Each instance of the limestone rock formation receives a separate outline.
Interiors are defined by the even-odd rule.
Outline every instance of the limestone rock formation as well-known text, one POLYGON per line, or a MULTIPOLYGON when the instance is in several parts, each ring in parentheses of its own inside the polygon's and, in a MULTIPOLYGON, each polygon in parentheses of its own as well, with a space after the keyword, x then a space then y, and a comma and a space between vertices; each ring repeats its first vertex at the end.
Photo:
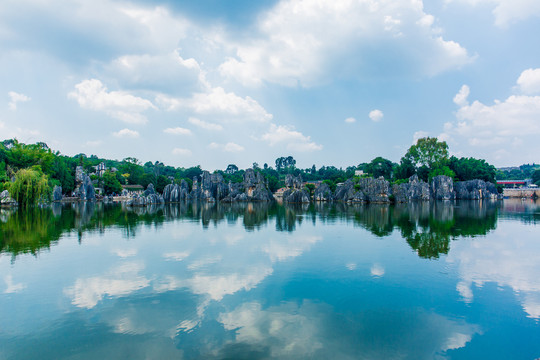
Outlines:
POLYGON ((303 184, 301 175, 295 177, 288 173, 285 180, 285 184, 288 189, 283 192, 283 202, 288 203, 310 203, 310 195, 308 191, 302 188, 303 184))
POLYGON ((451 177, 440 175, 433 178, 431 185, 431 198, 435 200, 450 200, 454 199, 454 190, 453 181, 451 177))
POLYGON ((419 180, 416 174, 409 178, 409 182, 404 184, 394 185, 392 189, 392 192, 397 203, 401 203, 415 201, 430 201, 430 187, 425 181, 419 180))
POLYGON ((5 205, 15 205, 18 203, 13 199, 12 199, 8 191, 9 190, 5 190, 0 193, 0 204, 5 205))
POLYGON ((154 193, 147 196, 142 195, 140 196, 136 195, 126 202, 127 207, 128 206, 138 206, 142 207, 151 205, 155 205, 164 204, 164 200, 163 197, 158 194, 154 193))
POLYGON ((314 201, 329 201, 333 200, 333 195, 331 190, 328 184, 324 183, 322 183, 315 189, 314 194, 314 201))
POLYGON ((354 195, 358 190, 355 189, 355 183, 351 179, 347 179, 343 184, 339 184, 334 195, 334 200, 346 202, 351 201, 356 198, 357 199, 361 199, 365 196, 358 194, 354 195))
POLYGON ((56 185, 54 188, 52 195, 53 199, 53 201, 61 201, 62 199, 62 187, 56 185))
POLYGON ((156 192, 153 184, 151 183, 149 184, 148 184, 147 188, 143 193, 142 195, 146 197, 152 194, 156 194, 156 192))
POLYGON ((386 181, 382 176, 376 179, 370 178, 361 178, 358 183, 360 190, 365 196, 368 202, 375 203, 389 203, 390 201, 389 197, 390 193, 390 186, 388 181, 386 181))
POLYGON ((454 184, 455 194, 455 198, 458 199, 476 200, 483 199, 496 199, 500 197, 494 184, 487 182, 487 183, 482 180, 470 180, 468 181, 457 182, 454 184))

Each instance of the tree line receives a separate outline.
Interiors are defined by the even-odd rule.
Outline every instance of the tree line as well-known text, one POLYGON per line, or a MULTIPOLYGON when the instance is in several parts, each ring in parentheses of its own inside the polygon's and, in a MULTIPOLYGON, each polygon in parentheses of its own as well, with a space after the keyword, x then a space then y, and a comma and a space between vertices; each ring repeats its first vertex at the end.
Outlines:
MULTIPOLYGON (((140 185, 145 188, 152 183, 158 192, 162 192, 166 184, 179 183, 184 179, 191 187, 193 178, 201 175, 203 171, 200 165, 188 168, 168 166, 159 161, 142 163, 134 157, 127 157, 120 161, 102 158, 95 155, 78 154, 74 156, 66 156, 52 150, 44 143, 25 144, 13 139, 0 142, 0 191, 8 189, 12 197, 22 204, 30 204, 49 196, 55 185, 61 186, 64 194, 71 194, 75 189, 75 168, 80 165, 90 175, 96 186, 102 188, 107 195, 121 192, 123 185, 140 185), (101 177, 96 174, 96 167, 103 162, 107 170, 101 177)), ((284 185, 284 179, 287 174, 301 175, 304 180, 309 182, 322 181, 328 183, 332 189, 339 183, 355 176, 383 177, 393 183, 405 182, 411 176, 416 174, 421 180, 428 181, 436 175, 447 175, 458 181, 477 179, 491 182, 506 176, 483 159, 450 157, 447 143, 436 138, 426 137, 420 139, 410 147, 397 164, 383 157, 377 157, 369 162, 343 168, 338 168, 331 165, 301 169, 296 166, 296 160, 291 156, 277 158, 272 166, 265 163, 261 166, 255 161, 252 167, 256 172, 260 172, 267 178, 270 191, 275 191, 284 185)), ((226 169, 214 171, 221 174, 227 182, 241 182, 245 171, 230 163, 226 169)), ((540 183, 540 170, 534 170, 534 163, 527 174, 540 183)))

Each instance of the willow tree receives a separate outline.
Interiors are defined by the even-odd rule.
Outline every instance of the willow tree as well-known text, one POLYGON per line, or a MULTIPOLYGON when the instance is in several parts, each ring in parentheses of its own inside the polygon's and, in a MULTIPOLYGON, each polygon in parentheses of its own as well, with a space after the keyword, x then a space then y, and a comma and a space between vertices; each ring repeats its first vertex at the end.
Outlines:
POLYGON ((51 192, 48 176, 43 173, 38 165, 30 168, 18 170, 15 174, 15 181, 9 185, 9 192, 12 198, 18 202, 20 206, 26 207, 27 206, 37 204, 39 200, 48 199, 51 192))

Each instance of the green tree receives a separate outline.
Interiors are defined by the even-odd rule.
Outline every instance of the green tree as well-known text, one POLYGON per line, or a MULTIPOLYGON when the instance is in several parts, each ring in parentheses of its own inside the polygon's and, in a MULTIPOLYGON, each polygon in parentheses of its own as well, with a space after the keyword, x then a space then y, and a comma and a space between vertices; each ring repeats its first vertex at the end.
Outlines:
POLYGON ((449 153, 448 152, 448 144, 444 141, 438 141, 437 138, 426 137, 418 139, 417 143, 409 148, 404 157, 409 160, 417 168, 425 165, 431 170, 437 167, 444 166, 448 160, 449 153))
POLYGON ((494 166, 489 164, 485 160, 481 159, 476 159, 471 157, 467 158, 459 158, 452 156, 449 160, 449 167, 455 174, 457 179, 461 181, 465 181, 469 180, 478 179, 494 183, 495 182, 496 170, 494 166))
POLYGON ((394 178, 397 179, 407 179, 416 173, 416 169, 412 162, 409 158, 403 157, 400 161, 400 164, 395 166, 394 169, 394 178))
POLYGON ((382 176, 386 179, 390 179, 392 175, 393 166, 394 164, 389 160, 382 157, 377 157, 370 162, 370 163, 365 166, 365 170, 375 178, 382 176))
POLYGON ((105 194, 110 195, 114 193, 119 195, 122 191, 122 186, 115 174, 108 170, 103 174, 103 186, 105 194))
POLYGON ((532 174, 532 180, 535 184, 540 186, 540 168, 539 170, 535 170, 532 174))
POLYGON ((15 181, 9 185, 9 192, 12 198, 18 202, 20 206, 25 207, 36 204, 40 200, 44 200, 50 198, 51 190, 48 177, 44 174, 39 166, 34 166, 31 168, 21 169, 15 173, 15 181))

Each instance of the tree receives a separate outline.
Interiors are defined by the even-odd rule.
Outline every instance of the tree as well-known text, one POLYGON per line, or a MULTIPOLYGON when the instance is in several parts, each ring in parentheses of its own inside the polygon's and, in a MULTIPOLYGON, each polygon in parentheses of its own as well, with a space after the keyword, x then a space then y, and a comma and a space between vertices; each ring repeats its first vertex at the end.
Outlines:
POLYGON ((117 178, 115 174, 107 170, 103 175, 103 186, 105 194, 109 195, 114 193, 119 194, 122 192, 122 188, 121 184, 117 178))
POLYGON ((409 160, 417 168, 425 165, 431 170, 437 167, 446 165, 448 158, 448 144, 444 141, 438 141, 437 138, 426 137, 418 139, 417 143, 409 148, 404 157, 409 160))
POLYGON ((44 174, 39 166, 34 166, 27 169, 21 169, 15 173, 15 181, 9 185, 9 192, 12 198, 16 200, 22 208, 27 206, 37 204, 38 201, 50 198, 51 190, 48 177, 44 174))
POLYGON ((532 180, 535 184, 540 186, 540 168, 539 170, 535 170, 532 174, 532 180))
POLYGON ((370 162, 370 163, 366 165, 365 170, 375 178, 382 176, 386 179, 390 179, 392 175, 393 163, 389 160, 381 157, 377 157, 370 162))
POLYGON ((277 158, 275 161, 276 169, 279 173, 285 170, 293 170, 296 164, 296 160, 291 156, 287 156, 289 157, 283 157, 277 158))
POLYGON ((416 169, 411 160, 407 158, 403 157, 402 157, 399 165, 394 166, 394 178, 397 179, 407 179, 412 176, 416 173, 416 169))
POLYGON ((237 166, 234 164, 229 164, 225 171, 226 174, 233 174, 239 170, 237 166))
POLYGON ((457 179, 461 181, 465 181, 475 179, 479 179, 490 182, 495 183, 496 170, 494 166, 489 164, 484 160, 476 159, 471 157, 467 158, 459 158, 452 156, 449 160, 449 167, 455 174, 457 179))

